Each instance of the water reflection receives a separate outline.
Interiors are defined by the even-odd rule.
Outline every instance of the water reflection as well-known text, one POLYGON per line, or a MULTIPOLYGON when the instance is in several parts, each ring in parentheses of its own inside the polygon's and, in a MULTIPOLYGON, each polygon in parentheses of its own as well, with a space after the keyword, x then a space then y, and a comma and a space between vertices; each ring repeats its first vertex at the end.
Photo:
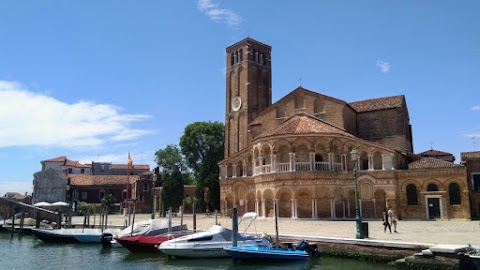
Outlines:
POLYGON ((390 266, 362 261, 345 259, 323 257, 311 258, 305 261, 284 261, 280 262, 272 261, 235 261, 229 258, 217 259, 178 259, 170 258, 160 253, 132 253, 124 248, 117 248, 105 249, 95 244, 48 244, 29 236, 10 238, 10 235, 0 233, 1 269, 58 270, 68 269, 73 270, 97 269, 106 270, 155 270, 188 269, 211 270, 215 269, 242 270, 260 269, 265 270, 281 269, 286 270, 320 269, 325 270, 345 270, 355 269, 382 270, 395 269, 390 266))

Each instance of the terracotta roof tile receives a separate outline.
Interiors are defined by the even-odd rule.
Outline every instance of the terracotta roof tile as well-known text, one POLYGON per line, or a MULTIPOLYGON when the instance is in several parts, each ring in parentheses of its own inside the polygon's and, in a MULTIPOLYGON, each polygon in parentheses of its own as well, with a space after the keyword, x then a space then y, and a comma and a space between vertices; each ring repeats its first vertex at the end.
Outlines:
POLYGON ((46 160, 41 161, 41 163, 46 162, 65 162, 66 160, 66 156, 60 156, 58 157, 46 160))
POLYGON ((480 151, 475 151, 473 152, 461 152, 461 160, 463 161, 471 159, 480 159, 480 151))
POLYGON ((462 165, 457 164, 439 159, 431 157, 427 157, 408 164, 408 169, 418 169, 435 168, 456 167, 461 167, 462 165))
MULTIPOLYGON (((149 165, 141 164, 133 164, 134 169, 142 170, 150 170, 150 169, 149 165)), ((126 170, 128 166, 128 164, 112 164, 111 167, 113 169, 124 169, 126 170)))
POLYGON ((363 112, 381 110, 385 109, 398 108, 402 107, 404 103, 405 98, 404 95, 400 95, 396 96, 387 97, 358 101, 349 103, 350 106, 358 112, 363 112))
MULTIPOLYGON (((117 185, 126 183, 127 179, 127 175, 87 175, 69 174, 68 177, 70 180, 70 185, 83 186, 90 186, 117 185)), ((141 178, 136 175, 130 175, 128 178, 129 183, 133 183, 139 180, 141 178)))
POLYGON ((4 195, 6 196, 4 197, 13 198, 17 200, 22 200, 26 198, 27 196, 24 195, 17 192, 8 192, 4 195))
POLYGON ((428 150, 418 154, 419 155, 427 157, 447 156, 451 156, 453 154, 446 152, 441 151, 437 150, 431 149, 429 150, 428 150))
POLYGON ((68 159, 66 159, 65 166, 69 166, 77 168, 90 168, 90 166, 82 164, 77 161, 73 161, 68 159))
POLYGON ((345 136, 350 137, 356 137, 351 134, 322 120, 315 118, 312 116, 303 113, 299 113, 294 115, 288 119, 278 127, 262 134, 257 138, 271 137, 269 136, 288 135, 313 134, 336 134, 345 136))

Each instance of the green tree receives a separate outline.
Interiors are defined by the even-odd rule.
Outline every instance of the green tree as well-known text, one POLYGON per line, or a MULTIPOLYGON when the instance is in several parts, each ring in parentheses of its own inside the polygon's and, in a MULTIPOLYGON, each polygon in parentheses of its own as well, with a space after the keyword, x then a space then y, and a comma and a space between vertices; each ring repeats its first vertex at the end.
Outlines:
POLYGON ((188 167, 192 169, 196 179, 196 200, 198 205, 201 209, 205 209, 206 205, 205 200, 205 188, 208 188, 209 198, 208 206, 211 210, 216 209, 220 209, 220 189, 218 180, 219 174, 218 162, 222 160, 224 156, 224 125, 219 122, 195 122, 186 127, 183 135, 180 140, 180 146, 188 167))
POLYGON ((168 145, 163 149, 158 150, 155 154, 156 158, 156 162, 160 168, 162 168, 164 172, 171 173, 177 168, 181 171, 185 171, 185 163, 184 158, 180 150, 177 145, 171 144, 173 145, 168 145))
POLYGON ((183 182, 182 175, 178 168, 174 168, 171 174, 166 174, 163 183, 162 196, 163 204, 167 210, 170 206, 175 211, 177 211, 182 202, 184 195, 183 182))

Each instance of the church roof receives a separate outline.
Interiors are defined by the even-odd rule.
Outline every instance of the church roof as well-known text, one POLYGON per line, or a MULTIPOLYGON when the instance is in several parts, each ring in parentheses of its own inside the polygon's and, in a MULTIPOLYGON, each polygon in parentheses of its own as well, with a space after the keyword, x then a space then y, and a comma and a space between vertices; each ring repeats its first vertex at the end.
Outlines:
POLYGON ((475 151, 473 152, 461 152, 461 159, 462 161, 474 159, 480 159, 480 151, 475 151))
POLYGON ((446 156, 451 156, 452 154, 450 153, 437 150, 433 149, 432 149, 419 153, 419 155, 427 157, 431 157, 446 156))
POLYGON ((341 100, 333 97, 318 93, 300 86, 299 86, 291 92, 286 95, 261 112, 260 111, 260 115, 251 122, 250 125, 256 125, 261 124, 264 119, 262 119, 262 115, 267 114, 269 110, 273 110, 277 107, 283 104, 285 104, 285 100, 287 100, 293 96, 300 94, 303 94, 308 95, 312 98, 319 97, 324 99, 328 99, 339 104, 346 104, 348 103, 343 100, 341 100))
MULTIPOLYGON (((127 180, 127 175, 91 175, 73 174, 69 174, 68 177, 70 180, 70 185, 83 186, 99 186, 116 185, 125 184, 127 180)), ((128 178, 129 183, 133 183, 139 180, 139 176, 135 175, 129 175, 128 178)))
POLYGON ((398 96, 383 97, 381 98, 371 99, 360 101, 352 102, 348 104, 358 112, 364 112, 381 110, 386 109, 396 108, 400 108, 404 105, 405 99, 404 95, 396 95, 398 96))
POLYGON ((457 167, 461 167, 462 165, 457 164, 439 159, 431 157, 427 157, 408 164, 408 169, 421 169, 436 168, 457 167))
POLYGON ((347 132, 324 121, 307 114, 303 113, 298 113, 286 120, 279 126, 269 131, 263 133, 256 139, 261 138, 283 135, 290 135, 313 134, 336 134, 354 138, 356 137, 347 132))

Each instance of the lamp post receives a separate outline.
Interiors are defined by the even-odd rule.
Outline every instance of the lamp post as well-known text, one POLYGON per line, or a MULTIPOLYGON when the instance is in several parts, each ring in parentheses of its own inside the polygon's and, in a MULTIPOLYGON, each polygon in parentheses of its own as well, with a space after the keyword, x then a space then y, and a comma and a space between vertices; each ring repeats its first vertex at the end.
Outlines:
POLYGON ((358 191, 358 185, 356 172, 357 170, 357 151, 358 150, 354 149, 349 153, 351 154, 351 158, 353 162, 353 173, 355 189, 355 210, 356 216, 355 214, 356 226, 356 238, 359 239, 363 239, 364 237, 361 227, 362 220, 360 212, 359 204, 358 191))

